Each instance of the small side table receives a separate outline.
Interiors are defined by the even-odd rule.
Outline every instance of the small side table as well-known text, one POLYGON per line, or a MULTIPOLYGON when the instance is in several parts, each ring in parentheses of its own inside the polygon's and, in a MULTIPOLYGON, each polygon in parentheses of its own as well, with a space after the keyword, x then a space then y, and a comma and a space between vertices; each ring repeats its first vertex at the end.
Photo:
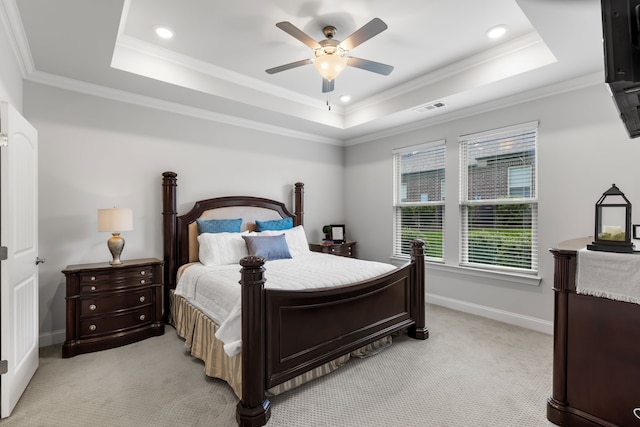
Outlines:
POLYGON ((322 243, 313 243, 309 245, 311 251, 325 253, 334 255, 347 257, 356 258, 356 246, 357 242, 352 241, 348 241, 343 243, 330 243, 326 242, 322 243))
POLYGON ((71 265, 62 271, 66 277, 66 339, 62 348, 62 358, 72 357, 78 354, 107 349, 131 343, 164 333, 164 324, 162 318, 162 270, 163 262, 155 257, 145 259, 125 260, 123 265, 111 266, 108 262, 91 264, 71 265))

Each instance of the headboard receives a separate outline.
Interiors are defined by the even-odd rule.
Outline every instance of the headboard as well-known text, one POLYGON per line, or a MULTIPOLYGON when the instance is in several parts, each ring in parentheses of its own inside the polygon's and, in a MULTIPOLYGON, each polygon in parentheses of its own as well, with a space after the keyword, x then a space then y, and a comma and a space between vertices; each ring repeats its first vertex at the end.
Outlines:
POLYGON ((197 260, 198 253, 196 219, 227 218, 243 218, 243 228, 251 230, 255 225, 255 220, 267 220, 293 217, 294 226, 303 225, 304 184, 299 182, 294 185, 294 215, 289 212, 284 203, 269 199, 247 196, 231 196, 214 198, 197 201, 189 212, 183 215, 177 215, 177 174, 173 172, 164 172, 162 181, 163 201, 163 231, 164 253, 165 320, 168 314, 169 291, 176 287, 176 275, 179 267, 191 261, 197 260))

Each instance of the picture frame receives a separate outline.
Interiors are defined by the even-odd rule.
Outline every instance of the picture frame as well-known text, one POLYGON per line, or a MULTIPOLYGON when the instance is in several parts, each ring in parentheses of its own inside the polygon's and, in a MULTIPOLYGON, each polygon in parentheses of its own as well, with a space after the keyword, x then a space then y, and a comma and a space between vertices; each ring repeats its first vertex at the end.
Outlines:
POLYGON ((344 243, 345 241, 345 225, 343 224, 333 225, 333 224, 329 227, 331 227, 331 240, 335 243, 344 243))
POLYGON ((633 239, 640 239, 640 224, 633 224, 632 227, 632 235, 633 239))

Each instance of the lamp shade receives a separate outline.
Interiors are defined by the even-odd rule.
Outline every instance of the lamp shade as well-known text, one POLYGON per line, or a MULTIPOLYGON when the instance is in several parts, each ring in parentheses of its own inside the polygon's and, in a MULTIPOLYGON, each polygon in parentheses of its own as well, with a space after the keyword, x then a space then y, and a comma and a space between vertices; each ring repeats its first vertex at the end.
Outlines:
POLYGON ((132 210, 129 208, 111 208, 109 209, 98 209, 98 231, 111 232, 118 232, 133 230, 133 223, 132 210))
POLYGON ((343 71, 347 64, 347 59, 342 56, 338 54, 326 54, 326 53, 316 57, 314 61, 314 66, 324 79, 330 81, 334 79, 343 71))

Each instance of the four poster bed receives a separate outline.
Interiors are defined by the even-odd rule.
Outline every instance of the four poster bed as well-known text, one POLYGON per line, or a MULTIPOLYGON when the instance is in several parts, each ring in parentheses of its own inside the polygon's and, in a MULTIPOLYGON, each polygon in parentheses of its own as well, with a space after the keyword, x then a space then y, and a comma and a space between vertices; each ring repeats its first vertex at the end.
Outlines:
MULTIPOLYGON (((303 228, 303 184, 295 183, 293 215, 282 202, 256 197, 221 197, 198 201, 188 213, 179 216, 176 209, 177 189, 177 173, 166 171, 163 175, 163 209, 165 308, 165 319, 174 325, 194 356, 204 360, 206 374, 227 381, 239 398, 236 418, 240 426, 262 426, 268 421, 271 409, 268 395, 279 393, 337 368, 351 355, 377 352, 376 348, 388 345, 392 334, 406 331, 411 338, 428 339, 428 330, 425 326, 424 242, 417 240, 412 243, 411 261, 403 267, 368 273, 368 278, 324 287, 299 289, 295 284, 289 289, 265 286, 267 278, 279 277, 281 265, 293 260, 270 260, 265 269, 265 257, 250 253, 231 266, 203 266, 198 228, 202 221, 242 218, 242 233, 221 233, 216 238, 246 239, 247 246, 257 224, 291 219, 291 229, 271 233, 276 240, 285 237, 293 258, 318 260, 342 263, 351 262, 369 263, 382 268, 385 264, 309 252, 303 228), (238 328, 240 351, 229 353, 230 344, 221 342, 218 336, 227 325, 220 326, 196 301, 189 301, 190 291, 181 284, 198 269, 218 269, 233 278, 233 290, 239 291, 238 328)), ((299 283, 312 283, 324 274, 313 273, 313 265, 307 264, 295 279, 299 283)), ((192 289, 201 287, 198 281, 192 289)))

